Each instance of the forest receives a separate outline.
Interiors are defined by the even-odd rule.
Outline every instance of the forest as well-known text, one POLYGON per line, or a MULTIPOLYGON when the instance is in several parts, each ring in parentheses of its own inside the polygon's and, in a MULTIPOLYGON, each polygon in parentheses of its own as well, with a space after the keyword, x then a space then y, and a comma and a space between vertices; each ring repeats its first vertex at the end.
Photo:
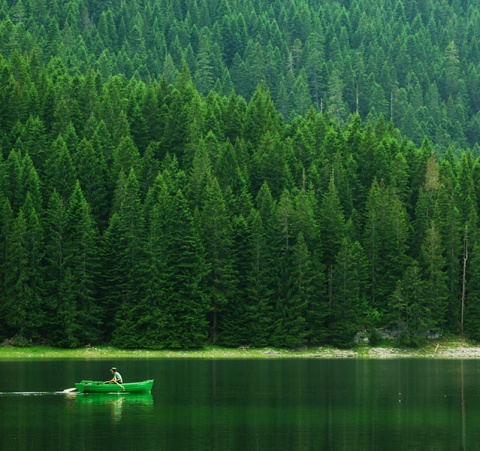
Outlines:
POLYGON ((480 341, 480 151, 480 77, 480 3, 454 1, 290 0, 174 0, 116 1, 0 0, 0 340, 18 345, 45 343, 68 348, 109 342, 122 348, 189 349, 212 343, 224 346, 289 347, 329 345, 351 347, 360 333, 372 343, 380 340, 379 331, 386 330, 405 346, 419 346, 429 338, 452 334, 480 341))

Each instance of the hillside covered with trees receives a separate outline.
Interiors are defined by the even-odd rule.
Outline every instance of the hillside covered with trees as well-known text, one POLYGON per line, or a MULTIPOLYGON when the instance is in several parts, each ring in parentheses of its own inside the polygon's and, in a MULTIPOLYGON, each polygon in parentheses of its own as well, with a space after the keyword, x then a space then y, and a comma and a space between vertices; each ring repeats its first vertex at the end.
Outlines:
POLYGON ((432 334, 461 333, 480 341, 480 237, 479 233, 480 177, 477 76, 480 5, 453 1, 252 1, 248 0, 90 1, 21 0, 0 2, 0 337, 20 344, 35 340, 70 347, 106 342, 129 348, 193 348, 208 341, 227 346, 250 345, 292 347, 329 344, 350 347, 357 332, 365 331, 374 340, 377 327, 397 331, 402 344, 417 345, 432 334))
POLYGON ((261 81, 266 83, 278 112, 289 121, 297 115, 304 115, 313 103, 317 111, 328 113, 342 123, 347 122, 349 115, 356 112, 364 119, 376 119, 381 113, 419 146, 427 134, 442 152, 453 146, 457 151, 478 145, 480 124, 480 1, 451 0, 173 0, 73 0, 0 0, 0 42, 3 58, 10 59, 16 55, 34 52, 39 61, 47 65, 52 58, 62 62, 71 77, 93 70, 105 80, 114 74, 147 82, 165 77, 170 84, 177 79, 184 63, 188 65, 196 88, 205 97, 212 90, 227 97, 233 90, 249 101, 261 81))

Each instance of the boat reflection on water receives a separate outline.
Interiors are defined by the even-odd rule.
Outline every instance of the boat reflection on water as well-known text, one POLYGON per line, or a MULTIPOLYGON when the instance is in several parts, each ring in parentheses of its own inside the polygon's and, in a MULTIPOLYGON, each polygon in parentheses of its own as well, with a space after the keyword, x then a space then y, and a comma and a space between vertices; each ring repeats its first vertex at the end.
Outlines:
POLYGON ((114 421, 119 421, 124 413, 131 411, 135 411, 137 415, 139 412, 146 413, 153 410, 154 401, 151 393, 138 393, 86 394, 82 393, 67 397, 72 404, 71 407, 80 413, 97 413, 101 411, 103 413, 109 413, 114 421))

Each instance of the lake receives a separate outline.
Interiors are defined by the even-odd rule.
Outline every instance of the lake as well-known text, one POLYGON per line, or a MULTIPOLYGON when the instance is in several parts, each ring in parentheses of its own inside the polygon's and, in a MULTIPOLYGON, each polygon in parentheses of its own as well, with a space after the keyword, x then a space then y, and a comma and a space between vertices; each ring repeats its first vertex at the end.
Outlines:
POLYGON ((185 359, 129 359, 125 360, 96 360, 0 361, 0 449, 8 451, 21 450, 219 450, 383 450, 472 450, 480 447, 480 362, 476 360, 368 359, 207 360, 185 359), (125 382, 155 378, 152 394, 145 395, 121 394, 64 394, 62 390, 83 379, 105 380, 110 377, 109 368, 116 365, 125 382))

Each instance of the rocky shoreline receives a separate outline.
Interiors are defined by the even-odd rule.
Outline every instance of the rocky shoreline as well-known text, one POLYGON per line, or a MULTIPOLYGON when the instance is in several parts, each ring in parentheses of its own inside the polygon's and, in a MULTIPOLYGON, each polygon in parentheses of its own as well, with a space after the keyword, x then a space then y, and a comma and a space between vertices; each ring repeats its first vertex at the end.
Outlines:
POLYGON ((470 346, 450 346, 437 346, 433 348, 407 349, 401 348, 379 347, 355 349, 351 350, 329 349, 320 349, 316 352, 312 353, 312 357, 325 358, 374 358, 378 359, 399 358, 420 358, 443 359, 473 359, 480 358, 480 347, 470 346))

